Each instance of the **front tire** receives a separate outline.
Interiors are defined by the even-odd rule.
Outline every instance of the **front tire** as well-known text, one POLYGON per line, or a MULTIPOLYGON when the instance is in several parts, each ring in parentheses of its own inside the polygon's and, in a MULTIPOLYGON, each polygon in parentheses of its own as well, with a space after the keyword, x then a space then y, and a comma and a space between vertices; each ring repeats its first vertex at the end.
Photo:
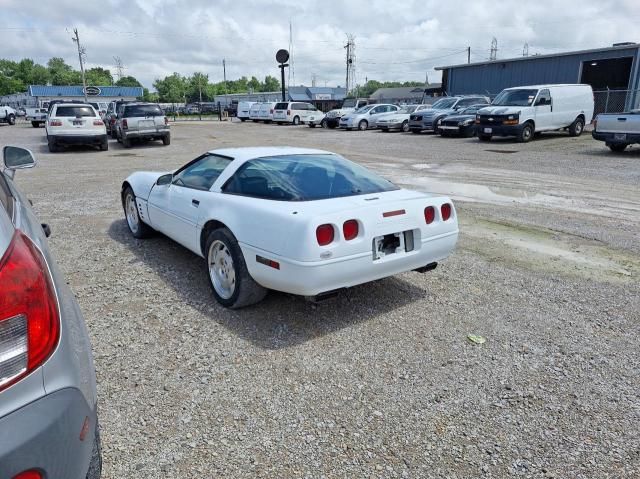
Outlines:
POLYGON ((360 131, 364 131, 368 129, 368 122, 365 120, 361 120, 358 124, 358 128, 360 131))
POLYGON ((517 138, 518 142, 525 143, 531 141, 531 140, 534 136, 535 131, 534 127, 532 123, 525 123, 525 124, 521 130, 517 138))
POLYGON ((580 117, 578 117, 569 127, 569 135, 572 137, 576 137, 581 135, 584 130, 584 120, 580 117))
POLYGON ((166 146, 170 145, 171 141, 170 136, 170 134, 167 134, 162 137, 162 139, 163 145, 166 146))
POLYGON ((8 115, 7 121, 9 125, 15 125, 16 121, 16 119, 15 115, 11 114, 8 115))
POLYGON ((249 273, 241 250, 233 234, 226 228, 220 228, 211 232, 206 242, 206 254, 210 283, 215 298, 222 306, 233 309, 237 309, 260 302, 267 295, 267 290, 254 281, 249 273))
POLYGON ((409 123, 406 119, 402 124, 401 129, 401 131, 406 133, 407 132, 411 129, 409 127, 409 123))
POLYGON ((325 119, 323 119, 320 124, 320 125, 322 128, 326 128, 328 127, 327 120, 325 119))
POLYGON ((153 233, 153 229, 141 220, 139 214, 134 192, 131 187, 127 187, 124 192, 122 198, 124 211, 127 224, 132 235, 136 238, 141 239, 149 237, 153 233))

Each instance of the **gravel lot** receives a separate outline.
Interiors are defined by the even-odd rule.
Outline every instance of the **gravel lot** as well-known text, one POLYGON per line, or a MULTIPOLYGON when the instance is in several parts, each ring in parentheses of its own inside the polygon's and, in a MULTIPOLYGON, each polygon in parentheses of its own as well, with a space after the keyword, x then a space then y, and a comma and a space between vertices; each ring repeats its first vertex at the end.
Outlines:
POLYGON ((40 163, 35 170, 18 172, 17 182, 33 201, 38 216, 52 227, 51 247, 83 309, 92 338, 97 368, 106 478, 397 478, 475 478, 488 477, 621 478, 640 477, 640 189, 640 147, 616 155, 586 134, 579 138, 551 134, 525 145, 501 140, 482 145, 476 139, 445 139, 429 135, 341 131, 243 123, 194 122, 173 125, 171 146, 156 142, 126 150, 112 140, 109 152, 80 148, 49 155, 43 130, 24 125, 0 126, 0 143, 31 147, 40 163), (171 170, 209 149, 222 146, 284 145, 328 148, 366 165, 404 186, 452 195, 461 218, 461 237, 455 254, 429 274, 410 273, 351 289, 332 301, 317 306, 285 294, 271 293, 262 304, 236 312, 219 307, 210 293, 204 261, 161 235, 141 242, 129 236, 118 195, 122 179, 135 170, 171 170), (466 339, 470 333, 485 336, 486 343, 478 346, 466 339))

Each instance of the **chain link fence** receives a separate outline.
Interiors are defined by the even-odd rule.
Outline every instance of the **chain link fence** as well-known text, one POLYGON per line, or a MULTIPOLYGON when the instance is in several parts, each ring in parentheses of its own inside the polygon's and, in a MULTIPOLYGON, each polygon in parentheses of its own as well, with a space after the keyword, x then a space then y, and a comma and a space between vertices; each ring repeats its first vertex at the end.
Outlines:
POLYGON ((640 90, 612 90, 609 89, 605 90, 594 91, 594 117, 600 113, 620 113, 638 108, 638 103, 640 99, 640 90))

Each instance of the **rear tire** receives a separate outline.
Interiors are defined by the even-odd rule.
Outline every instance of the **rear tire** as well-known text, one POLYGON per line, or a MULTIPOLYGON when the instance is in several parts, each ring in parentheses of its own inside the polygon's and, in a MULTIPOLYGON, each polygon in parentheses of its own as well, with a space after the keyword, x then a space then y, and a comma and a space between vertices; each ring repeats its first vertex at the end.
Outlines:
POLYGON ((124 148, 130 148, 131 146, 131 140, 123 136, 121 138, 121 142, 124 148))
POLYGON ((15 125, 16 121, 16 119, 15 115, 11 114, 8 115, 7 121, 9 125, 15 125))
POLYGON ((100 150, 103 151, 108 151, 108 140, 105 139, 100 145, 100 150))
POLYGON ((358 124, 358 128, 360 131, 364 131, 368 129, 368 122, 365 120, 361 120, 358 124))
POLYGON ((628 144, 607 144, 608 147, 614 152, 622 152, 627 148, 628 144))
POLYGON ((401 131, 406 133, 407 132, 409 131, 409 123, 406 119, 402 124, 401 129, 401 131))
POLYGON ((574 120, 574 122, 569 126, 568 130, 569 132, 569 136, 574 137, 580 136, 584 130, 584 120, 580 117, 579 117, 574 120))
POLYGON ((249 273, 241 250, 233 234, 226 228, 220 228, 211 232, 206 242, 205 254, 211 287, 215 298, 222 306, 233 309, 237 309, 260 302, 267 295, 267 289, 255 282, 249 273))
POLYGON ((315 128, 316 126, 316 124, 309 124, 308 126, 311 128, 315 128))
POLYGON ((99 424, 96 424, 95 435, 90 464, 87 472, 86 479, 100 479, 102 470, 102 453, 101 446, 100 431, 99 424))
POLYGON ((534 136, 535 131, 534 128, 533 124, 527 121, 519 133, 518 137, 517 138, 518 142, 523 143, 529 142, 534 136))
POLYGON ((166 134, 162 139, 163 145, 166 146, 170 145, 171 141, 170 136, 170 134, 166 134))
POLYGON ((55 153, 59 151, 59 147, 56 144, 52 139, 49 139, 48 142, 48 148, 51 153, 55 153))
POLYGON ((247 120, 244 118, 239 119, 242 121, 240 122, 244 122, 247 120))
POLYGON ((328 128, 328 125, 326 119, 323 119, 320 124, 321 127, 324 128, 328 128))
POLYGON ((294 117, 292 122, 294 126, 296 126, 300 124, 300 118, 297 116, 294 117))
POLYGON ((126 222, 131 233, 135 238, 140 239, 146 238, 152 235, 153 229, 141 220, 139 214, 134 192, 131 187, 127 187, 123 192, 122 199, 126 222))
POLYGON ((478 137, 479 140, 485 142, 491 141, 492 135, 483 134, 479 134, 478 137))
POLYGON ((33 128, 38 128, 40 125, 40 123, 36 121, 32 121, 31 123, 33 128))

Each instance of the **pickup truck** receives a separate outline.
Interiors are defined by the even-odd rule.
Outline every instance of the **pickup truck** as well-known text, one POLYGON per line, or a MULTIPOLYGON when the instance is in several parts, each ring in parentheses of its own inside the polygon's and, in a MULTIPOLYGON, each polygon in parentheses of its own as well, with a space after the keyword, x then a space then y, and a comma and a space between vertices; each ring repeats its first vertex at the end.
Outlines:
POLYGON ((38 107, 36 108, 26 108, 26 118, 25 116, 26 121, 30 122, 34 128, 38 128, 40 125, 44 125, 46 123, 46 119, 48 111, 48 109, 43 107, 38 107))
POLYGON ((7 123, 10 125, 14 125, 16 120, 16 111, 12 108, 8 106, 0 106, 0 123, 7 123))
POLYGON ((594 121, 594 126, 592 132, 593 138, 600 141, 604 141, 606 145, 614 152, 622 152, 631 144, 640 143, 640 108, 626 113, 599 114, 594 121))

